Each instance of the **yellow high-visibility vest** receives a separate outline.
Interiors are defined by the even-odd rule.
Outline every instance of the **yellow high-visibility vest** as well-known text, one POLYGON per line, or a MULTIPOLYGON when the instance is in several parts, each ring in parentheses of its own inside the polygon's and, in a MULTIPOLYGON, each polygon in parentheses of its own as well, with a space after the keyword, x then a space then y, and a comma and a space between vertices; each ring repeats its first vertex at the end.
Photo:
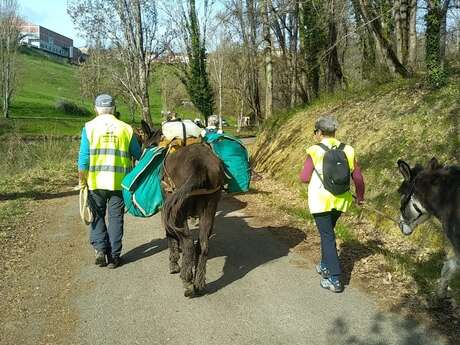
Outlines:
MULTIPOLYGON (((323 159, 326 152, 319 145, 313 145, 307 149, 307 153, 312 159, 315 168, 317 172, 314 171, 311 178, 308 188, 308 201, 309 209, 312 214, 317 213, 327 212, 333 209, 344 212, 348 210, 352 202, 352 196, 350 190, 338 196, 334 195, 325 189, 322 182, 323 175, 323 159), (321 175, 321 179, 318 177, 317 171, 321 175)), ((348 162, 350 168, 350 172, 353 172, 354 168, 355 155, 354 150, 351 146, 346 145, 344 149, 348 162)), ((341 142, 334 138, 324 138, 321 142, 330 148, 333 146, 339 146, 341 142)))
POLYGON ((129 147, 133 132, 132 127, 125 123, 117 119, 112 115, 98 115, 95 119, 85 124, 85 128, 89 143, 90 149, 90 162, 87 182, 89 190, 102 189, 114 191, 121 190, 121 181, 131 169, 132 165, 132 160, 129 151, 129 147))

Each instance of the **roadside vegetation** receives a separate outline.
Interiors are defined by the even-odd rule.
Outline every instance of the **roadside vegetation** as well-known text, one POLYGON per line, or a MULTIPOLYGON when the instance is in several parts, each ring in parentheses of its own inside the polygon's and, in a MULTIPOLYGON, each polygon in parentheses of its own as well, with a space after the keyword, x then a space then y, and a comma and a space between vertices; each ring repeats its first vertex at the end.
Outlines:
POLYGON ((0 141, 0 150, 2 157, 0 164, 0 244, 3 249, 0 255, 0 260, 18 252, 30 239, 31 234, 24 231, 24 226, 17 226, 27 223, 28 216, 33 212, 38 212, 33 207, 32 201, 52 198, 69 193, 74 193, 71 188, 77 184, 77 176, 75 170, 78 148, 77 143, 69 140, 65 141, 50 138, 45 140, 30 142, 24 142, 19 135, 13 135, 0 141))

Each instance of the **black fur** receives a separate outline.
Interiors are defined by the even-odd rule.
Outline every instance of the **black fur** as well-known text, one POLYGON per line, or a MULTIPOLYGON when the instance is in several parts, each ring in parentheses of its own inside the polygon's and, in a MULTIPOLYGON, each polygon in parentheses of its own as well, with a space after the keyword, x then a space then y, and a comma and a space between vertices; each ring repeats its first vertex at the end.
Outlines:
POLYGON ((460 168, 457 166, 444 166, 438 162, 436 158, 432 158, 424 168, 418 164, 413 168, 403 161, 398 161, 399 168, 404 178, 403 182, 398 190, 401 195, 401 211, 404 219, 404 204, 412 193, 427 211, 441 222, 443 230, 453 249, 453 255, 446 260, 441 275, 441 283, 439 293, 442 297, 446 293, 448 281, 452 276, 455 271, 460 265, 460 168))

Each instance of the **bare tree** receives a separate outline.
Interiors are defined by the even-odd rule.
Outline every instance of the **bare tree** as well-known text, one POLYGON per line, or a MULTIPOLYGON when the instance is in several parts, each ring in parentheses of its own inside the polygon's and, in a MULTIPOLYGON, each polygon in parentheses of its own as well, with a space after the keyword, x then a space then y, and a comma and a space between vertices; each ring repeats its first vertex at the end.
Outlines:
POLYGON ((336 0, 330 0, 329 3, 328 36, 328 47, 327 62, 328 68, 327 79, 327 83, 329 91, 334 91, 337 85, 342 83, 344 81, 344 77, 341 64, 340 63, 338 55, 337 20, 337 7, 336 0))
POLYGON ((212 54, 209 59, 212 67, 212 74, 214 81, 217 85, 218 93, 218 108, 219 124, 219 128, 222 129, 222 112, 223 104, 224 70, 225 56, 225 52, 227 48, 227 38, 221 34, 219 38, 219 45, 212 54))
POLYGON ((408 53, 408 61, 407 61, 409 68, 413 71, 415 70, 417 57, 417 33, 416 28, 417 20, 417 16, 418 0, 409 0, 409 6, 408 13, 409 11, 408 18, 409 24, 408 53))
POLYGON ((440 43, 440 51, 441 63, 444 64, 445 62, 446 49, 447 27, 447 12, 448 12, 451 1, 452 0, 445 0, 442 2, 441 13, 441 22, 440 43))
POLYGON ((0 68, 1 94, 0 96, 3 115, 5 118, 9 118, 9 110, 11 101, 15 87, 17 64, 17 54, 19 47, 21 35, 20 34, 20 29, 21 21, 18 14, 18 5, 17 0, 0 0, 0 68))
POLYGON ((390 42, 384 33, 385 29, 382 25, 382 21, 379 15, 376 14, 372 4, 364 0, 352 0, 356 9, 359 11, 360 16, 369 27, 372 33, 377 46, 391 72, 406 78, 410 76, 409 72, 399 59, 390 42))
POLYGON ((271 6, 271 0, 263 0, 262 15, 263 30, 263 34, 265 45, 265 78, 266 76, 265 85, 266 90, 265 95, 265 118, 271 118, 273 111, 273 79, 272 46, 272 42, 270 24, 270 19, 269 15, 271 6))
POLYGON ((164 36, 159 36, 157 28, 159 19, 158 20, 156 0, 71 0, 68 5, 68 12, 78 30, 89 39, 94 38, 95 33, 106 36, 108 48, 110 52, 110 63, 105 67, 110 69, 110 73, 125 93, 130 96, 137 106, 141 109, 144 120, 151 124, 149 88, 151 79, 151 73, 152 61, 163 52, 165 47, 164 36))

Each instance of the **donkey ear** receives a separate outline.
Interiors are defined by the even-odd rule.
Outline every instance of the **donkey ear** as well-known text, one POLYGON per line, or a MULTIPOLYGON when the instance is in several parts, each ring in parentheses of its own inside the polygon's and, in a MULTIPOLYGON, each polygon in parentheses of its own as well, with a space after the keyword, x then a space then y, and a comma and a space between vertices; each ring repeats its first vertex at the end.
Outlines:
POLYGON ((142 120, 141 121, 141 127, 144 133, 146 134, 147 138, 150 138, 152 134, 152 131, 149 125, 146 121, 142 120))
POLYGON ((406 181, 410 181, 411 179, 411 169, 409 165, 404 161, 402 160, 398 160, 397 165, 398 163, 399 170, 403 176, 406 181))
POLYGON ((429 162, 428 161, 427 168, 430 170, 436 170, 442 167, 442 166, 434 156, 429 162))

